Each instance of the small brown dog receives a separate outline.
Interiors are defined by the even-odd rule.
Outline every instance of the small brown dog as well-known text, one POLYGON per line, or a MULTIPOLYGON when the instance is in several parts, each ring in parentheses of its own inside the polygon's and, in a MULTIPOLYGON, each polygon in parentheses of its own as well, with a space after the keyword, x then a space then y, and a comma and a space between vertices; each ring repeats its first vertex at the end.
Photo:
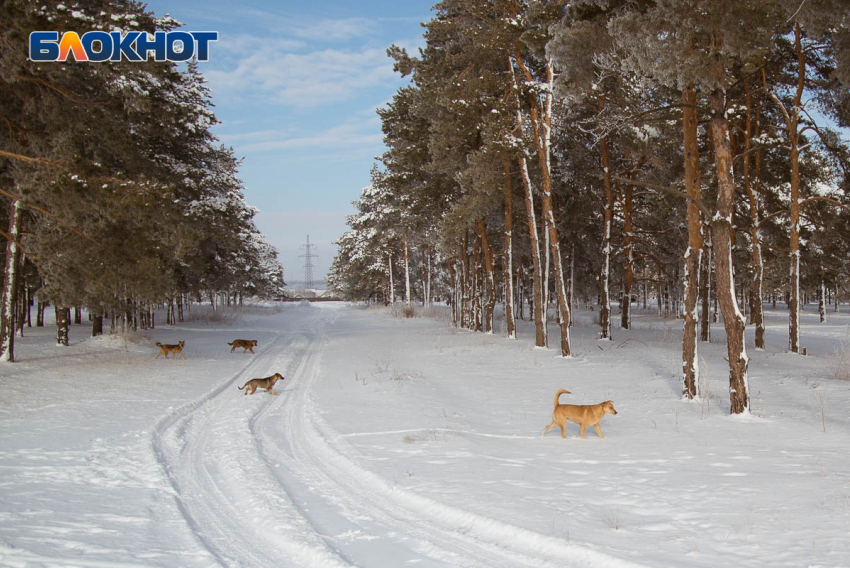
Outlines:
POLYGON ((232 343, 228 343, 228 345, 232 345, 231 353, 237 348, 242 347, 244 353, 249 350, 252 354, 255 353, 251 347, 258 345, 258 340, 235 339, 232 343))
POLYGON ((266 378, 257 378, 249 380, 246 384, 241 387, 238 387, 239 390, 246 389, 245 395, 249 394, 253 395, 257 388, 265 388, 268 393, 278 396, 278 393, 274 392, 273 387, 278 380, 283 380, 286 378, 279 373, 278 373, 266 378))
POLYGON ((599 425, 602 418, 607 414, 618 414, 611 400, 592 405, 560 405, 558 401, 560 395, 564 393, 571 394, 569 390, 560 389, 556 394, 554 400, 554 410, 552 416, 553 422, 542 430, 541 436, 545 435, 548 430, 556 426, 560 426, 562 437, 566 438, 565 434, 567 421, 571 421, 580 425, 580 437, 585 438, 585 431, 588 426, 593 426, 599 437, 604 438, 599 425))
POLYGON ((160 353, 155 357, 158 358, 164 354, 166 359, 169 359, 168 354, 171 353, 172 354, 172 358, 176 359, 176 356, 179 355, 185 360, 186 359, 182 352, 183 348, 185 344, 185 341, 181 341, 177 344, 162 344, 157 341, 156 346, 160 349, 160 353))

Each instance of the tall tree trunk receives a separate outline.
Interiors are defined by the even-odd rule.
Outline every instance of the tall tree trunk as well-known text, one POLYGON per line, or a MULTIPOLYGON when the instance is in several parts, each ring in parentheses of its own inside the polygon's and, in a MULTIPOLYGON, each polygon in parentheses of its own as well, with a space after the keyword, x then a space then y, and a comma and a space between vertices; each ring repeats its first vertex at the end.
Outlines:
POLYGON ((819 307, 818 305, 819 319, 820 323, 824 323, 826 320, 825 316, 827 299, 826 298, 826 292, 825 283, 822 278, 820 285, 819 292, 819 307))
POLYGON ((405 280, 405 303, 409 308, 411 304, 410 281, 409 260, 409 251, 407 230, 405 230, 403 238, 404 256, 405 280))
POLYGON ((690 199, 687 206, 688 247, 684 256, 685 284, 682 362, 683 396, 689 399, 696 398, 699 378, 698 351, 696 333, 698 318, 697 302, 699 294, 699 278, 703 246, 700 213, 697 203, 701 202, 698 138, 697 137, 697 100, 694 84, 689 84, 682 92, 685 183, 686 191, 690 199))
POLYGON ((711 275, 713 263, 713 251, 710 225, 705 225, 705 231, 706 237, 705 248, 707 249, 706 262, 702 263, 702 273, 700 289, 701 291, 702 315, 700 322, 701 323, 700 342, 711 342, 710 332, 711 314, 710 316, 711 300, 711 275))
POLYGON ((472 290, 471 297, 473 298, 472 307, 472 324, 471 328, 478 332, 482 331, 482 319, 483 289, 481 243, 480 236, 474 232, 472 258, 472 282, 471 286, 472 290))
POLYGON ((631 298, 634 279, 634 265, 633 228, 632 216, 633 186, 627 185, 624 189, 623 209, 624 219, 624 247, 625 259, 623 291, 624 299, 621 303, 621 325, 622 329, 631 329, 631 298))
POLYGON ((469 232, 467 227, 464 234, 462 254, 463 266, 462 290, 463 296, 461 304, 462 308, 462 327, 472 330, 474 326, 473 309, 472 305, 473 301, 472 289, 473 291, 473 275, 471 271, 471 260, 469 248, 469 232))
POLYGON ((483 323, 484 333, 493 333, 493 316, 496 300, 496 295, 493 256, 486 233, 486 227, 483 218, 479 218, 477 223, 480 237, 483 256, 485 276, 484 280, 486 293, 486 302, 484 306, 483 323))
POLYGON ((763 350, 765 346, 764 333, 765 333, 762 295, 764 266, 760 238, 760 223, 759 196, 761 181, 761 150, 756 150, 755 159, 755 184, 752 183, 750 172, 750 153, 753 137, 758 137, 760 133, 760 104, 756 105, 755 119, 753 119, 751 108, 751 90, 748 84, 746 90, 747 119, 743 163, 744 190, 749 200, 752 249, 752 258, 751 263, 753 271, 750 287, 750 297, 751 321, 755 327, 755 346, 757 350, 763 350))
POLYGON ((765 89, 783 113, 788 133, 788 145, 791 170, 790 185, 791 189, 790 202, 790 242, 789 253, 790 267, 789 271, 790 295, 788 303, 789 313, 789 351, 799 353, 800 301, 800 191, 801 187, 799 165, 799 113, 805 86, 806 62, 801 40, 801 29, 799 23, 795 23, 794 31, 795 37, 794 45, 797 58, 797 87, 790 110, 785 106, 775 93, 769 90, 765 81, 765 89))
POLYGON ((387 305, 391 306, 394 305, 394 286, 392 264, 392 251, 388 249, 387 253, 388 257, 388 284, 389 288, 388 293, 387 305))
POLYGON ((504 219, 504 237, 505 241, 503 267, 505 287, 505 310, 507 333, 509 338, 516 339, 516 326, 514 310, 513 266, 512 261, 513 251, 512 242, 513 217, 512 188, 510 168, 510 159, 506 157, 504 161, 504 184, 505 188, 504 219))
POLYGON ((452 325, 456 327, 458 326, 458 304, 457 300, 459 296, 458 291, 458 279, 455 264, 454 254, 452 254, 448 260, 448 267, 450 276, 451 288, 451 294, 450 298, 451 308, 451 317, 452 325))
MULTIPOLYGON (((521 175, 525 192, 525 197, 533 270, 533 285, 532 304, 535 326, 535 347, 546 347, 545 324, 543 317, 546 309, 540 305, 543 296, 542 271, 536 216, 534 208, 533 193, 525 155, 519 156, 521 175)), ((518 126, 522 125, 519 107, 517 107, 517 118, 518 126)))
MULTIPOLYGON (((732 215, 735 204, 735 193, 729 125, 726 117, 725 92, 717 87, 709 97, 712 111, 711 126, 718 182, 717 212, 712 222, 714 245, 716 249, 717 293, 727 335, 727 349, 729 368, 730 412, 735 415, 749 411, 748 362, 746 351, 744 333, 746 323, 736 301, 732 254, 732 215)), ((726 74, 725 65, 716 53, 712 70, 716 81, 720 83, 726 74)), ((723 36, 715 32, 715 50, 719 51, 723 36)))
POLYGON ((23 208, 18 200, 14 200, 11 204, 9 214, 10 219, 8 235, 6 239, 6 247, 4 273, 2 292, 0 296, 0 360, 14 362, 15 314, 21 269, 20 263, 21 253, 20 243, 21 225, 23 221, 23 208))
MULTIPOLYGON (((600 339, 612 339, 611 330, 610 272, 611 242, 611 235, 613 222, 614 194, 611 178, 610 161, 607 142, 607 138, 603 137, 600 141, 601 162, 603 173, 603 184, 605 195, 605 206, 603 214, 602 259, 602 266, 600 276, 600 304, 599 321, 601 330, 600 339)), ((601 113, 604 108, 605 100, 604 95, 600 95, 598 101, 598 112, 601 113)))
MULTIPOLYGON (((531 120, 543 184, 542 213, 549 240, 555 276, 556 294, 558 299, 561 355, 568 358, 571 354, 569 325, 570 319, 570 310, 567 300, 557 226, 553 205, 550 160, 552 105, 554 85, 554 74, 552 58, 548 58, 546 63, 547 77, 547 87, 543 112, 541 116, 536 94, 530 93, 529 97, 531 120)), ((528 81, 532 80, 531 74, 522 62, 519 39, 515 43, 516 61, 528 81)))

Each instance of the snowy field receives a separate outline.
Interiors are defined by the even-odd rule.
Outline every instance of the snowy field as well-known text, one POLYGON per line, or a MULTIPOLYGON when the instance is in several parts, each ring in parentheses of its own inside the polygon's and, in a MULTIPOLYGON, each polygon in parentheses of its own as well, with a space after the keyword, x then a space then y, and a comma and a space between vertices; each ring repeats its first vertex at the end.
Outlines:
MULTIPOLYGON (((271 310, 250 309, 233 324, 161 326, 136 338, 88 338, 89 326, 72 326, 70 348, 54 346, 55 327, 28 329, 17 342, 19 363, 0 365, 0 566, 137 567, 428 566, 749 567, 850 566, 850 338, 850 315, 829 313, 829 322, 820 325, 812 305, 804 311, 802 338, 810 357, 786 354, 787 316, 783 310, 768 310, 767 351, 755 352, 748 329, 752 416, 730 417, 722 325, 713 325, 713 344, 699 344, 703 395, 699 403, 680 400, 681 323, 637 312, 634 331, 614 330, 614 342, 597 342, 592 312, 579 311, 573 333, 574 359, 561 359, 554 350, 533 349, 531 327, 520 327, 520 340, 450 329, 445 310, 431 318, 397 319, 388 310, 320 304, 271 310), (550 420, 554 392, 562 387, 573 392, 560 401, 579 405, 612 399, 619 413, 602 419, 603 440, 591 428, 582 440, 574 423, 563 440, 558 429, 538 437, 550 420), (236 386, 276 372, 286 375, 275 398, 261 391, 246 397, 236 386), (154 342, 172 343, 185 339, 185 360, 156 360, 154 342), (259 339, 257 354, 230 353, 226 343, 236 338, 259 339)), ((557 326, 549 325, 553 345, 557 344, 557 326)))

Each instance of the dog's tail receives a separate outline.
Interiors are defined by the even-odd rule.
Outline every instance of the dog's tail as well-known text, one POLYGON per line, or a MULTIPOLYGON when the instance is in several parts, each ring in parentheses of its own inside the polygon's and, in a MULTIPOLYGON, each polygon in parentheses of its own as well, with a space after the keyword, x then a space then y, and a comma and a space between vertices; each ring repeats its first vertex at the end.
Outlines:
POLYGON ((240 390, 244 389, 247 385, 248 383, 246 382, 242 387, 238 387, 239 391, 240 390))
POLYGON ((554 398, 554 407, 557 408, 559 404, 559 399, 560 395, 565 393, 567 394, 571 394, 571 392, 567 390, 563 389, 557 391, 554 398))
POLYGON ((229 343, 226 344, 228 345, 233 345, 233 342, 229 342, 229 343))

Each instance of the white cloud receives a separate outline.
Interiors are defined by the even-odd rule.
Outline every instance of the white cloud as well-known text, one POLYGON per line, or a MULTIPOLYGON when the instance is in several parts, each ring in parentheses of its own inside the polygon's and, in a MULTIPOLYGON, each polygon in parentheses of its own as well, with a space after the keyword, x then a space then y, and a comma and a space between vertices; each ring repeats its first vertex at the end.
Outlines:
POLYGON ((392 85, 397 79, 384 49, 367 48, 360 51, 329 49, 302 54, 257 52, 241 60, 233 71, 208 70, 205 74, 215 94, 240 95, 254 98, 259 95, 267 102, 303 108, 313 107, 345 101, 361 91, 380 85, 392 85))
POLYGON ((234 147, 237 154, 242 154, 282 149, 304 149, 311 148, 352 150, 360 148, 381 146, 383 140, 378 117, 374 114, 364 120, 338 125, 316 133, 295 132, 291 129, 267 129, 255 131, 219 135, 220 142, 234 147))
POLYGON ((294 35, 301 38, 324 41, 341 41, 357 37, 369 36, 375 34, 378 30, 375 20, 367 18, 357 17, 346 19, 325 19, 315 23, 298 27, 293 31, 294 35))

